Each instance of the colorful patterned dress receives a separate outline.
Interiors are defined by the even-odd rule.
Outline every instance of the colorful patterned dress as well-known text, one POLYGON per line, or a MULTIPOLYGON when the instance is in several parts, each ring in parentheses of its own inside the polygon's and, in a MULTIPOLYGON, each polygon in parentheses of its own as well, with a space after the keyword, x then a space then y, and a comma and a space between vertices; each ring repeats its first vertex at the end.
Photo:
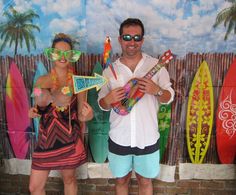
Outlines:
POLYGON ((82 135, 77 115, 77 100, 76 96, 73 96, 70 106, 64 111, 60 110, 52 104, 50 104, 45 108, 38 108, 41 115, 39 130, 38 143, 37 141, 36 146, 32 156, 32 169, 41 170, 50 170, 71 169, 75 168, 82 164, 86 162, 86 152, 82 140, 82 135))

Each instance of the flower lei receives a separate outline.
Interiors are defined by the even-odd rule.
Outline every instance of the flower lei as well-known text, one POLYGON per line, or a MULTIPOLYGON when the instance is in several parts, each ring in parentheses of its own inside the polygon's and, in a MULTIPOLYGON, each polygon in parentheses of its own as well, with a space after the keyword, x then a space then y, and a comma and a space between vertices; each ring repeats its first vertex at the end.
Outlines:
MULTIPOLYGON (((67 79, 66 86, 65 86, 61 88, 61 92, 65 95, 70 96, 72 96, 73 92, 72 87, 72 79, 73 71, 72 67, 69 67, 68 70, 67 75, 67 79)), ((50 73, 51 77, 53 83, 52 90, 57 89, 61 86, 59 86, 59 81, 58 76, 56 72, 55 68, 52 68, 50 73)), ((56 106, 56 110, 62 112, 64 112, 69 106, 69 126, 70 132, 72 129, 71 120, 71 116, 70 105, 68 106, 56 106)))
POLYGON ((38 87, 34 87, 33 90, 33 94, 32 92, 31 97, 38 97, 42 95, 42 90, 40 86, 38 87))
MULTIPOLYGON (((70 67, 69 69, 68 67, 67 78, 66 86, 65 86, 61 88, 61 92, 65 95, 72 96, 72 91, 73 93, 72 86, 72 81, 73 69, 70 67)), ((58 89, 60 87, 59 84, 58 76, 54 67, 53 69, 52 67, 51 72, 51 77, 53 84, 52 89, 58 89)))

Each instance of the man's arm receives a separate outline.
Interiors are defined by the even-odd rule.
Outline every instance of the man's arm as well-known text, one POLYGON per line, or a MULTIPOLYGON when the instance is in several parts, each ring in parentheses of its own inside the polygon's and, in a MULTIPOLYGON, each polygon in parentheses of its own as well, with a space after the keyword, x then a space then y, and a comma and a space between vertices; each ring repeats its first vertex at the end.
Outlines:
POLYGON ((168 103, 170 100, 172 95, 170 91, 169 90, 165 90, 160 87, 161 86, 156 85, 156 90, 155 90, 156 92, 154 94, 160 102, 164 103, 168 103))

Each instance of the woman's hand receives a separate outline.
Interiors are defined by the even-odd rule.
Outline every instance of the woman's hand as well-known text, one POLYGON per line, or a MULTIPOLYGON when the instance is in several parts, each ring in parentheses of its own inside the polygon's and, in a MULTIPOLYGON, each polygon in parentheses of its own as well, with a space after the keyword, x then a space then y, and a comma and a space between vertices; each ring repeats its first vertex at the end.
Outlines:
POLYGON ((32 107, 31 109, 30 107, 28 114, 29 118, 34 118, 39 117, 42 115, 38 114, 38 109, 34 107, 32 107))
POLYGON ((91 106, 86 102, 83 102, 81 106, 82 106, 78 116, 78 119, 81 121, 87 121, 92 119, 93 117, 93 110, 91 106))

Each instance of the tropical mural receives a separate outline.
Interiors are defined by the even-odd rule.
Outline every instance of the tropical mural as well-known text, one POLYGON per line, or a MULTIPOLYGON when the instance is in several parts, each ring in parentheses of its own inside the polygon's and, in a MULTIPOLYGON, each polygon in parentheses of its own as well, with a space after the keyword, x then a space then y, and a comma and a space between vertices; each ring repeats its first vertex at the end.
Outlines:
MULTIPOLYGON (((120 23, 128 17, 137 17, 143 21, 145 28, 145 41, 143 47, 143 51, 156 57, 170 49, 175 56, 167 67, 176 93, 175 101, 167 107, 161 108, 159 123, 164 132, 160 132, 165 146, 162 151, 161 163, 169 166, 165 169, 169 178, 166 180, 172 181, 175 177, 175 164, 188 162, 194 164, 206 163, 213 164, 224 164, 235 163, 235 157, 236 151, 228 149, 232 152, 229 162, 220 160, 219 148, 217 151, 217 122, 223 118, 218 119, 217 110, 220 101, 224 102, 225 95, 221 94, 221 89, 229 83, 235 74, 236 41, 236 0, 173 0, 169 1, 155 0, 73 0, 69 1, 57 0, 0 0, 0 92, 0 158, 15 159, 19 140, 15 139, 14 132, 9 134, 9 125, 6 121, 7 115, 7 100, 12 104, 24 98, 28 106, 32 106, 30 94, 32 90, 34 77, 40 64, 45 66, 45 73, 51 68, 51 62, 47 60, 43 54, 44 49, 50 47, 51 41, 55 34, 61 32, 71 35, 76 43, 75 48, 83 52, 79 61, 75 63, 75 67, 80 75, 90 75, 95 72, 101 74, 103 67, 98 63, 102 63, 105 39, 109 36, 111 40, 113 59, 117 58, 121 52, 118 40, 120 23), (11 86, 20 83, 24 88, 24 97, 22 91, 18 92, 19 98, 12 99, 11 86), (227 70, 231 70, 229 75, 225 84, 227 70), (13 78, 18 78, 19 83, 13 78), (199 127, 199 123, 203 128, 199 127)), ((103 163, 106 159, 107 152, 101 158, 101 148, 91 144, 97 143, 102 146, 103 151, 107 151, 107 131, 109 130, 108 113, 99 113, 99 107, 95 105, 96 109, 95 118, 103 118, 102 124, 98 121, 94 121, 96 128, 92 135, 88 133, 85 137, 85 144, 89 152, 88 146, 90 143, 90 153, 97 152, 100 156, 89 154, 89 162, 103 163)), ((26 143, 23 159, 30 160, 35 138, 35 126, 26 119, 27 130, 22 136, 26 143)), ((228 148, 235 148, 236 132, 235 123, 230 131, 234 138, 228 144, 228 148)), ((232 97, 231 106, 229 110, 230 116, 235 117, 235 111, 236 99, 232 97)), ((94 103, 98 92, 90 90, 88 94, 88 101, 94 103)), ((180 178, 194 169, 188 167, 185 173, 184 166, 180 164, 180 178)), ((104 177, 108 177, 110 172, 102 171, 104 177)), ((19 103, 22 109, 27 107, 19 103)), ((92 125, 87 124, 87 131, 92 125)), ((223 144, 227 143, 228 135, 226 140, 223 144)), ((217 173, 214 169, 211 173, 217 173)), ((16 161, 13 165, 18 166, 16 161)), ((223 110, 223 114, 225 108, 221 105, 223 110)), ((26 167, 31 167, 25 163, 26 167)))
POLYGON ((12 55, 16 52, 24 55, 41 53, 43 49, 49 46, 52 37, 55 33, 62 32, 70 34, 80 42, 79 49, 86 53, 102 53, 104 39, 108 35, 112 38, 113 52, 118 53, 120 52, 119 46, 117 40, 119 24, 128 17, 139 17, 144 23, 146 30, 144 50, 149 53, 154 55, 162 53, 170 47, 175 55, 182 56, 189 52, 234 52, 236 48, 235 39, 235 30, 236 26, 235 19, 235 0, 210 0, 206 1, 202 0, 180 0, 164 1, 158 0, 152 1, 132 0, 125 2, 122 0, 93 0, 71 0, 70 3, 62 0, 56 0, 52 1, 48 0, 1 0, 0 5, 1 16, 0 19, 1 26, 0 30, 1 36, 0 43, 2 47, 1 55, 12 55), (20 29, 21 35, 16 35, 16 27, 20 29), (10 29, 10 24, 16 26, 10 29))

